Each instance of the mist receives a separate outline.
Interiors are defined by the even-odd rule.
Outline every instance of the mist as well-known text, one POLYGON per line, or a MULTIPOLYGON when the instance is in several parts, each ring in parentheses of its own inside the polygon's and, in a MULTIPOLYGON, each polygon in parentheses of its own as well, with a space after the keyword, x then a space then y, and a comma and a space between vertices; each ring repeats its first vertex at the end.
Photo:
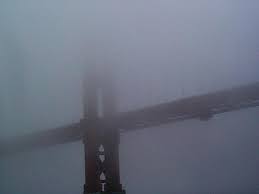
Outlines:
MULTIPOLYGON (((130 110, 186 97, 210 92, 259 81, 259 1, 223 0, 214 1, 198 0, 194 1, 166 0, 94 1, 38 0, 12 1, 2 0, 0 4, 0 127, 0 140, 18 136, 76 122, 82 117, 83 80, 89 66, 96 65, 100 72, 112 76, 116 89, 116 99, 119 112, 130 110)), ((121 134, 120 154, 121 181, 128 194, 139 193, 160 194, 183 193, 259 193, 259 140, 259 108, 252 108, 218 115, 206 122, 192 120, 121 134)), ((6 157, 0 159, 0 194, 79 194, 83 192, 84 176, 84 157, 82 141, 6 157)))

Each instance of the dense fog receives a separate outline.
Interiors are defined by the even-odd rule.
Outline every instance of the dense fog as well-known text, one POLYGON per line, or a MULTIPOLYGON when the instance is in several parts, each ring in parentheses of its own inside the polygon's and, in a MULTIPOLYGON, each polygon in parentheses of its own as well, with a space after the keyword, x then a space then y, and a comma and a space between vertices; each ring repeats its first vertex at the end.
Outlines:
MULTIPOLYGON (((116 86, 116 97, 119 111, 125 111, 195 95, 201 94, 259 81, 259 1, 253 0, 195 0, 127 0, 123 1, 113 0, 102 1, 98 0, 85 1, 49 0, 42 1, 36 0, 1 0, 0 8, 0 140, 68 124, 79 121, 82 116, 83 79, 86 74, 88 66, 93 64, 99 67, 100 71, 111 74, 116 86)), ((128 194, 215 193, 259 193, 259 108, 252 108, 218 115, 206 122, 191 120, 122 134, 120 148, 121 181, 128 194)), ((84 158, 82 142, 69 143, 33 152, 22 153, 0 159, 0 194, 82 194, 84 179, 84 158)))

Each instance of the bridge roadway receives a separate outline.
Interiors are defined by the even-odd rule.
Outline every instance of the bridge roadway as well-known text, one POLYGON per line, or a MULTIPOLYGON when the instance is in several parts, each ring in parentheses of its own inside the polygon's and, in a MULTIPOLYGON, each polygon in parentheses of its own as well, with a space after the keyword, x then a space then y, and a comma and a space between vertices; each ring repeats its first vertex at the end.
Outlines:
POLYGON ((118 113, 112 117, 99 118, 92 120, 86 118, 76 123, 61 127, 47 130, 8 140, 4 142, 0 142, 0 157, 17 152, 28 151, 49 146, 82 140, 88 129, 99 129, 103 130, 103 134, 109 132, 109 128, 113 128, 120 129, 120 132, 127 132, 160 125, 190 119, 198 119, 206 121, 214 116, 214 115, 237 110, 259 106, 259 82, 251 84, 229 89, 206 94, 197 96, 190 97, 170 102, 160 104, 132 111, 118 113))

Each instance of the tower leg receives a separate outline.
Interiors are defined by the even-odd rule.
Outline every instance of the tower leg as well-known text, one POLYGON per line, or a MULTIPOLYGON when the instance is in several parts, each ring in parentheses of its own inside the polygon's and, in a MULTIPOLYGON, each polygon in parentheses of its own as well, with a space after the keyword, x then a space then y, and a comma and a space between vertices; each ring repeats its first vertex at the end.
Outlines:
MULTIPOLYGON (((85 158, 85 177, 84 194, 95 194, 99 193, 108 194, 126 194, 120 183, 119 158, 119 133, 117 129, 111 129, 105 127, 101 129, 92 128, 90 129, 88 128, 84 138, 85 158)), ((102 116, 110 116, 115 113, 115 101, 113 87, 110 80, 102 80, 102 84, 98 81, 94 80, 93 76, 92 79, 88 81, 86 93, 85 117, 89 122, 91 119, 95 119, 102 116)))

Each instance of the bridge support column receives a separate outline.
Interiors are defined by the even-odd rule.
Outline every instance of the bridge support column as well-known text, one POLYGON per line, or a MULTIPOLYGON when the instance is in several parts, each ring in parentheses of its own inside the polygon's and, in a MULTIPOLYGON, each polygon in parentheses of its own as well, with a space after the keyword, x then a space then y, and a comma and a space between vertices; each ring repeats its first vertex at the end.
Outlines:
MULTIPOLYGON (((86 132, 84 140, 85 158, 85 179, 84 194, 96 194, 100 193, 105 194, 125 194, 125 192, 122 188, 120 181, 119 158, 119 143, 120 135, 118 129, 112 129, 102 125, 101 129, 95 126, 89 128, 89 124, 86 132)), ((113 87, 111 80, 96 80, 96 77, 90 76, 90 81, 88 78, 88 84, 86 84, 85 105, 85 119, 90 122, 95 119, 101 117, 110 116, 114 114, 116 110, 115 103, 115 99, 113 87)))

